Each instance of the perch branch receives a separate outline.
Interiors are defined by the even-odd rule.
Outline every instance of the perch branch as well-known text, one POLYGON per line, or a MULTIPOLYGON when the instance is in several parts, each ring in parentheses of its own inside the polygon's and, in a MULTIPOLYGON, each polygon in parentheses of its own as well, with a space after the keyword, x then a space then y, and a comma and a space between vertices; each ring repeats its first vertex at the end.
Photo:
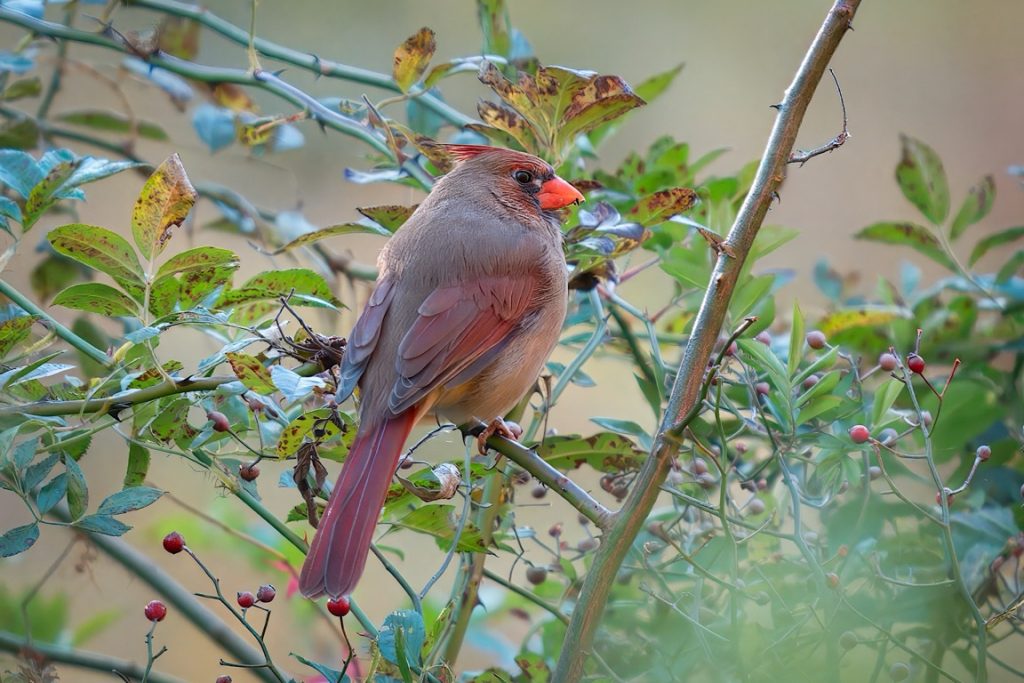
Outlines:
POLYGON ((829 61, 849 27, 860 0, 837 0, 832 7, 786 92, 754 180, 726 240, 736 258, 719 257, 693 327, 694 333, 688 340, 664 418, 650 458, 645 461, 622 508, 611 527, 605 533, 572 615, 564 641, 573 645, 563 649, 552 679, 568 683, 579 681, 618 570, 656 501, 673 459, 679 451, 681 441, 672 435, 681 419, 693 411, 699 396, 706 367, 726 315, 732 293, 754 239, 785 176, 785 168, 808 105, 829 61))

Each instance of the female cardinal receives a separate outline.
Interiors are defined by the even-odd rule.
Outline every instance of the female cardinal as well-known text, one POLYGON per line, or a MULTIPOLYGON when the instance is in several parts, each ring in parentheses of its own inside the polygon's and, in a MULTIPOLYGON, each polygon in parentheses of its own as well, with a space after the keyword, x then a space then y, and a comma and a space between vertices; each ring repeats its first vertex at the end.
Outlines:
POLYGON ((430 411, 461 426, 474 420, 489 422, 509 410, 534 383, 557 339, 566 313, 567 281, 558 210, 584 199, 578 190, 557 176, 546 162, 527 154, 487 146, 449 145, 447 149, 457 161, 455 168, 438 181, 429 195, 386 245, 378 261, 380 276, 368 303, 351 332, 342 365, 338 396, 340 402, 360 386, 360 425, 302 567, 298 588, 308 597, 348 595, 353 590, 363 570, 374 528, 405 442, 416 422, 430 411))

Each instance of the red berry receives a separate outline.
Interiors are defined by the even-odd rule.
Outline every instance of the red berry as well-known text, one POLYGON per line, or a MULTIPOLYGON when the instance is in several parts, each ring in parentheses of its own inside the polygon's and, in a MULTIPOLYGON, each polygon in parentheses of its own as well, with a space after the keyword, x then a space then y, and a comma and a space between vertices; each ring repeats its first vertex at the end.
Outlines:
POLYGON ((724 355, 728 357, 736 356, 735 355, 738 349, 738 346, 736 342, 733 342, 728 345, 724 351, 724 355))
POLYGON ((754 387, 757 394, 762 395, 767 395, 770 391, 770 386, 768 382, 757 382, 754 387))
POLYGON ((219 432, 226 432, 230 430, 230 424, 227 417, 221 412, 211 410, 207 412, 207 417, 212 423, 213 430, 219 432))
POLYGON ((539 585, 545 582, 547 578, 548 572, 546 568, 542 566, 532 566, 527 568, 526 575, 528 582, 534 585, 539 585))
POLYGON ((562 533, 563 529, 563 523, 556 523, 549 528, 548 533, 551 537, 556 538, 560 537, 562 533))
POLYGON ((910 353, 907 357, 907 367, 913 372, 917 374, 923 374, 926 367, 926 363, 922 357, 915 353, 910 353))
POLYGON ((349 613, 350 609, 350 600, 346 597, 342 596, 335 599, 329 599, 326 605, 329 612, 333 615, 339 617, 343 617, 349 613))
POLYGON ((149 621, 158 622, 163 620, 167 613, 167 609, 164 603, 159 600, 153 600, 146 605, 144 609, 145 616, 149 621))
POLYGON ((253 481, 259 476, 260 472, 259 467, 255 464, 244 464, 239 467, 239 476, 246 481, 253 481))
POLYGON ((977 448, 976 453, 976 457, 982 462, 986 461, 990 458, 991 454, 991 448, 987 445, 982 445, 977 448))
POLYGON ((825 575, 826 581, 829 587, 834 589, 838 587, 840 583, 840 580, 837 574, 830 572, 825 575))
POLYGON ((882 370, 891 371, 895 370, 898 364, 898 360, 896 356, 890 353, 884 353, 879 356, 878 363, 882 370))
POLYGON ((804 390, 808 390, 814 386, 820 381, 820 377, 816 374, 811 374, 802 382, 802 386, 804 390))
POLYGON ((540 499, 544 498, 547 494, 547 487, 542 485, 538 485, 531 490, 531 496, 536 499, 540 499))
MULTIPOLYGON (((946 497, 947 507, 952 505, 955 498, 953 494, 946 492, 946 497)), ((936 504, 941 506, 942 502, 942 497, 944 492, 937 492, 936 497, 936 504)), ((1024 493, 1021 494, 1024 495, 1024 493)))
POLYGON ((256 598, 259 602, 266 603, 273 601, 276 596, 276 590, 273 585, 266 584, 259 587, 256 594, 256 598))
POLYGON ((229 675, 220 675, 215 681, 215 683, 232 683, 232 677, 229 675))
POLYGON ((169 554, 176 554, 182 551, 185 546, 185 541, 181 534, 175 531, 166 535, 162 541, 163 547, 169 554))
POLYGON ((818 330, 810 331, 806 336, 806 341, 809 347, 816 350, 819 350, 825 347, 827 343, 827 339, 825 334, 818 330))
POLYGON ((256 601, 256 597, 252 592, 246 591, 237 592, 237 604, 244 609, 248 609, 254 605, 256 601))
POLYGON ((866 426, 857 424, 849 429, 849 435, 854 442, 859 444, 864 443, 870 439, 870 432, 866 426))

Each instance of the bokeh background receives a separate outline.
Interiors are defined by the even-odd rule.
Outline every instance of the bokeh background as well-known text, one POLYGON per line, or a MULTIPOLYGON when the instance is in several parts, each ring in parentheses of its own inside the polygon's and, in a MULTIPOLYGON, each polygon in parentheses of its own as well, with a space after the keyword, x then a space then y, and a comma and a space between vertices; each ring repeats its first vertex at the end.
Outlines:
MULTIPOLYGON (((811 268, 824 257, 840 272, 858 275, 866 291, 878 277, 893 277, 912 252, 853 240, 856 230, 880 219, 915 218, 892 178, 902 132, 929 142, 945 160, 955 209, 972 183, 991 172, 998 186, 995 208, 978 230, 991 232, 1024 222, 1024 192, 1007 167, 1024 162, 1024 41, 1024 4, 1017 1, 906 0, 902 2, 865 2, 833 63, 845 96, 852 139, 838 151, 793 169, 767 221, 799 229, 802 235, 769 257, 761 266, 793 269, 797 278, 781 292, 780 311, 796 296, 812 320, 821 301, 810 283, 811 268)), ((672 88, 653 105, 635 113, 603 151, 599 164, 609 168, 666 133, 691 144, 694 156, 723 146, 731 149, 710 169, 728 173, 760 155, 773 119, 773 110, 830 3, 820 0, 778 0, 768 3, 680 1, 616 2, 516 0, 509 3, 513 24, 527 36, 541 62, 614 73, 633 83, 685 61, 686 66, 672 88)), ((138 153, 156 161, 177 150, 193 179, 229 184, 270 210, 300 208, 317 227, 354 219, 356 206, 417 202, 419 193, 395 186, 345 184, 343 169, 366 167, 363 144, 301 123, 306 146, 256 160, 236 146, 212 155, 192 132, 190 112, 174 112, 163 94, 142 83, 122 83, 140 118, 162 121, 173 143, 141 143, 138 153)), ((468 0, 364 2, 261 0, 255 23, 261 37, 343 62, 388 73, 394 48, 423 25, 437 32, 437 61, 481 52, 475 5, 468 0)), ((142 606, 156 595, 120 568, 77 547, 47 582, 43 595, 67 594, 70 624, 79 623, 99 611, 110 611, 117 621, 90 642, 88 647, 125 658, 144 659, 142 606)), ((137 528, 125 538, 194 590, 209 588, 193 564, 157 551, 163 533, 179 527, 225 582, 225 591, 251 589, 268 580, 283 589, 288 577, 266 557, 224 541, 225 536, 166 499, 130 520, 137 528)), ((619 377, 621 368, 598 358, 587 368, 599 386, 570 389, 552 418, 560 432, 587 431, 591 415, 611 415, 650 423, 649 412, 619 377)), ((150 481, 257 539, 272 537, 232 500, 221 498, 212 480, 172 459, 154 453, 150 481)), ((309 612, 279 598, 268 640, 278 659, 294 673, 301 668, 286 655, 292 649, 327 661, 338 654, 337 641, 309 612)), ((219 654, 194 628, 172 614, 159 628, 159 639, 170 647, 159 668, 193 682, 215 679, 219 654)), ((78 207, 80 221, 124 231, 140 179, 128 173, 88 188, 89 201, 78 207)), ((49 529, 29 553, 0 563, 0 583, 16 591, 34 583, 64 549, 69 536, 49 529)), ((110 436, 96 440, 83 462, 96 501, 115 489, 124 471, 124 444, 110 436)), ((842 117, 834 88, 826 80, 814 98, 797 147, 817 147, 839 132, 842 117)), ((527 625, 489 622, 481 613, 462 666, 472 669, 499 662, 495 639, 517 639, 527 625)), ((354 596, 375 621, 402 604, 402 592, 371 558, 367 575, 354 596)), ((433 544, 398 533, 384 541, 405 551, 399 567, 421 585, 443 559, 433 544)), ((271 266, 240 237, 200 231, 175 235, 175 251, 200 243, 227 246, 244 256, 238 280, 271 266)), ((72 72, 54 110, 115 106, 112 92, 72 72)), ((386 94, 288 68, 282 78, 316 95, 382 98, 386 94)), ((549 498, 520 510, 520 523, 542 528, 563 519, 570 541, 586 536, 573 513, 549 498)), ((467 113, 490 92, 470 73, 443 82, 445 99, 467 113)), ((204 32, 198 62, 245 68, 246 50, 204 32)), ((261 488, 267 505, 281 515, 297 501, 294 491, 276 490, 277 466, 265 462, 261 488)), ((119 79, 118 55, 72 45, 71 57, 119 79)), ((3 275, 23 288, 39 255, 26 243, 3 275)), ((331 247, 351 250, 357 259, 372 263, 382 240, 359 236, 336 240, 331 247)), ((205 5, 237 26, 249 24, 249 2, 212 0, 205 5)), ((179 357, 187 365, 214 351, 210 340, 183 337, 179 357)), ((655 296, 656 280, 640 278, 621 288, 623 297, 641 303, 655 296)), ((147 28, 154 15, 128 8, 115 15, 118 28, 147 28)), ((463 457, 457 437, 431 443, 427 459, 463 457)), ((0 517, 7 528, 24 522, 18 502, 0 493, 0 517)), ((346 332, 352 319, 312 317, 318 328, 346 332)), ((253 93, 265 112, 292 112, 263 93, 253 93)), ((0 24, 0 48, 13 46, 22 33, 0 24)), ((110 678, 66 669, 62 680, 98 681, 110 678)), ((217 217, 213 207, 200 204, 197 225, 217 217)), ((48 217, 36 235, 59 222, 48 217)), ((501 599, 499 593, 484 591, 484 601, 501 599)), ((446 596, 445 579, 435 594, 446 596)))

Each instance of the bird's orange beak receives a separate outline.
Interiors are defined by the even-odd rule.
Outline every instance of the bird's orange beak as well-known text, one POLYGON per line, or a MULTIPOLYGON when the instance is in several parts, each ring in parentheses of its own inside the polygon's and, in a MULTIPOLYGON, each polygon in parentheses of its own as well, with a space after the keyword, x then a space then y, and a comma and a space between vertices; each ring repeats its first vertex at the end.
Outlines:
POLYGON ((542 210, 560 209, 571 204, 575 204, 585 201, 583 195, 573 186, 556 175, 543 183, 537 196, 542 210))

